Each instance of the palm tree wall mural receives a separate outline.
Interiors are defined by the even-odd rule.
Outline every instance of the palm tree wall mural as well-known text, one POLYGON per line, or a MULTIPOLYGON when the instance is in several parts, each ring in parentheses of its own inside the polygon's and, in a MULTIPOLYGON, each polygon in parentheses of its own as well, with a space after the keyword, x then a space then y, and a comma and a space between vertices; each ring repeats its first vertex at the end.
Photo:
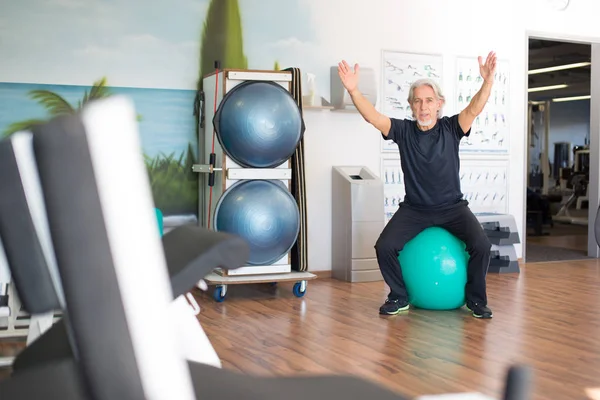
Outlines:
POLYGON ((41 119, 37 118, 14 122, 4 129, 3 136, 8 136, 18 131, 31 129, 34 126, 61 115, 65 115, 74 114, 89 102, 98 99, 110 96, 110 92, 106 85, 106 78, 104 77, 92 84, 89 93, 86 89, 82 99, 78 101, 77 105, 74 107, 60 95, 52 91, 43 89, 33 90, 29 91, 29 97, 33 100, 37 101, 48 112, 48 119, 41 119))
POLYGON ((200 44, 200 78, 199 86, 202 87, 202 78, 215 70, 214 62, 219 60, 221 69, 244 69, 248 68, 248 61, 243 49, 243 37, 241 17, 237 0, 211 0, 208 9, 202 32, 200 44))
MULTIPOLYGON (((202 80, 205 75, 212 73, 215 69, 214 61, 219 61, 221 69, 248 69, 248 60, 244 50, 243 30, 242 21, 238 0, 211 0, 209 4, 202 32, 200 43, 200 63, 199 86, 202 89, 202 80)), ((273 70, 281 70, 279 62, 275 61, 273 70)))
MULTIPOLYGON (((198 191, 197 178, 191 171, 191 165, 197 162, 194 150, 197 142, 188 142, 187 149, 178 155, 164 144, 160 153, 153 156, 144 153, 144 158, 150 181, 154 200, 156 207, 160 208, 165 216, 188 214, 197 214, 197 205, 198 191)), ((8 136, 18 131, 30 129, 34 126, 61 115, 75 114, 91 101, 108 97, 122 91, 122 88, 111 88, 107 86, 107 78, 103 77, 97 81, 89 88, 84 88, 80 99, 71 103, 57 92, 49 89, 34 89, 27 92, 28 98, 38 104, 45 112, 47 118, 31 118, 10 123, 2 132, 2 136, 8 136)), ((137 114, 138 123, 143 120, 142 115, 137 114)), ((145 89, 129 89, 135 91, 143 93, 145 89)), ((169 131, 161 131, 161 135, 169 135, 169 131)), ((181 112, 188 113, 187 109, 181 112)))

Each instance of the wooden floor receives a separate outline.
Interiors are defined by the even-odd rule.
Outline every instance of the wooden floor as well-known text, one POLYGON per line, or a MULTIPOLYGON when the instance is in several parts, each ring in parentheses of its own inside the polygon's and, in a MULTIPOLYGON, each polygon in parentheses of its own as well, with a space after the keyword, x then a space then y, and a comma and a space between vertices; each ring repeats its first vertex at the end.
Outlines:
POLYGON ((506 369, 511 363, 522 362, 532 365, 536 376, 535 399, 586 399, 584 388, 600 386, 600 314, 595 306, 600 305, 600 264, 596 261, 579 262, 524 265, 520 275, 489 275, 489 303, 494 312, 494 319, 486 321, 476 319, 464 310, 446 312, 412 311, 405 315, 382 317, 376 313, 387 291, 382 283, 351 284, 325 279, 310 282, 308 291, 304 299, 293 298, 289 284, 274 290, 266 285, 259 287, 231 287, 225 303, 215 304, 206 294, 199 297, 202 306, 201 321, 224 363, 224 367, 257 374, 336 373, 356 374, 412 396, 430 393, 476 391, 499 397, 506 369))
POLYGON ((585 388, 600 387, 600 313, 596 307, 600 305, 600 261, 585 261, 522 265, 521 275, 490 275, 488 279, 489 306, 495 311, 493 320, 477 320, 464 310, 440 312, 413 310, 404 315, 384 318, 376 313, 387 292, 382 282, 351 284, 329 279, 318 279, 309 283, 306 296, 302 299, 294 298, 290 284, 245 286, 230 286, 227 299, 222 303, 214 303, 209 293, 199 293, 197 297, 202 308, 200 316, 204 328, 222 359, 225 368, 262 375, 317 374, 353 374, 374 381, 410 396, 451 392, 477 391, 496 397, 500 396, 507 367, 513 363, 527 363, 535 369, 535 399, 586 399, 585 388))

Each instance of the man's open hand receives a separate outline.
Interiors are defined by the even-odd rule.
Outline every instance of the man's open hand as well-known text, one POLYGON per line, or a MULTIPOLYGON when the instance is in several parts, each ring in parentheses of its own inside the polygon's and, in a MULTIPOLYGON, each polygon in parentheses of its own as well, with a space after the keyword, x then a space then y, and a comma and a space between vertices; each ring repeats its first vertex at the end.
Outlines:
POLYGON ((484 64, 481 56, 478 57, 480 72, 481 77, 483 78, 485 82, 493 82, 495 75, 497 60, 496 53, 492 51, 488 55, 484 64))
POLYGON ((338 73, 343 84, 347 91, 350 93, 357 89, 359 78, 359 65, 355 64, 353 71, 347 62, 344 60, 338 64, 338 73))

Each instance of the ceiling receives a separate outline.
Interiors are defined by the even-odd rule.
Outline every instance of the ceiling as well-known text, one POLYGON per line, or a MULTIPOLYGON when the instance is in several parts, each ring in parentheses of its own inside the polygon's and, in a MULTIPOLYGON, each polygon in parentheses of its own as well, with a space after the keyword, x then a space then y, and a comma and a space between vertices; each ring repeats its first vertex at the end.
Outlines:
MULTIPOLYGON (((568 88, 534 92, 529 92, 529 101, 542 101, 554 98, 586 95, 590 95, 590 66, 582 67, 529 75, 529 88, 566 84, 568 88)), ((582 62, 591 62, 591 46, 587 44, 571 43, 545 40, 529 39, 529 70, 582 62)))

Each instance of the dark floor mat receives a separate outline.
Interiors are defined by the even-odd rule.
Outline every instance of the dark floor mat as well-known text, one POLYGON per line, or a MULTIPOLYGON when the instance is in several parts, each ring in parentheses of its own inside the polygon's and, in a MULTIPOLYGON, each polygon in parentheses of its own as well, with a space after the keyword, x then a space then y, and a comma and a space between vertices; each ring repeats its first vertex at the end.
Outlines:
MULTIPOLYGON (((543 231, 545 234, 544 236, 587 236, 588 232, 588 226, 570 224, 555 222, 553 227, 546 225, 543 226, 543 231)), ((534 227, 530 224, 527 228, 528 235, 532 235, 534 232, 534 227)))
POLYGON ((564 261, 575 260, 590 259, 587 255, 587 251, 569 249, 537 244, 528 242, 526 246, 526 263, 537 262, 564 261))

